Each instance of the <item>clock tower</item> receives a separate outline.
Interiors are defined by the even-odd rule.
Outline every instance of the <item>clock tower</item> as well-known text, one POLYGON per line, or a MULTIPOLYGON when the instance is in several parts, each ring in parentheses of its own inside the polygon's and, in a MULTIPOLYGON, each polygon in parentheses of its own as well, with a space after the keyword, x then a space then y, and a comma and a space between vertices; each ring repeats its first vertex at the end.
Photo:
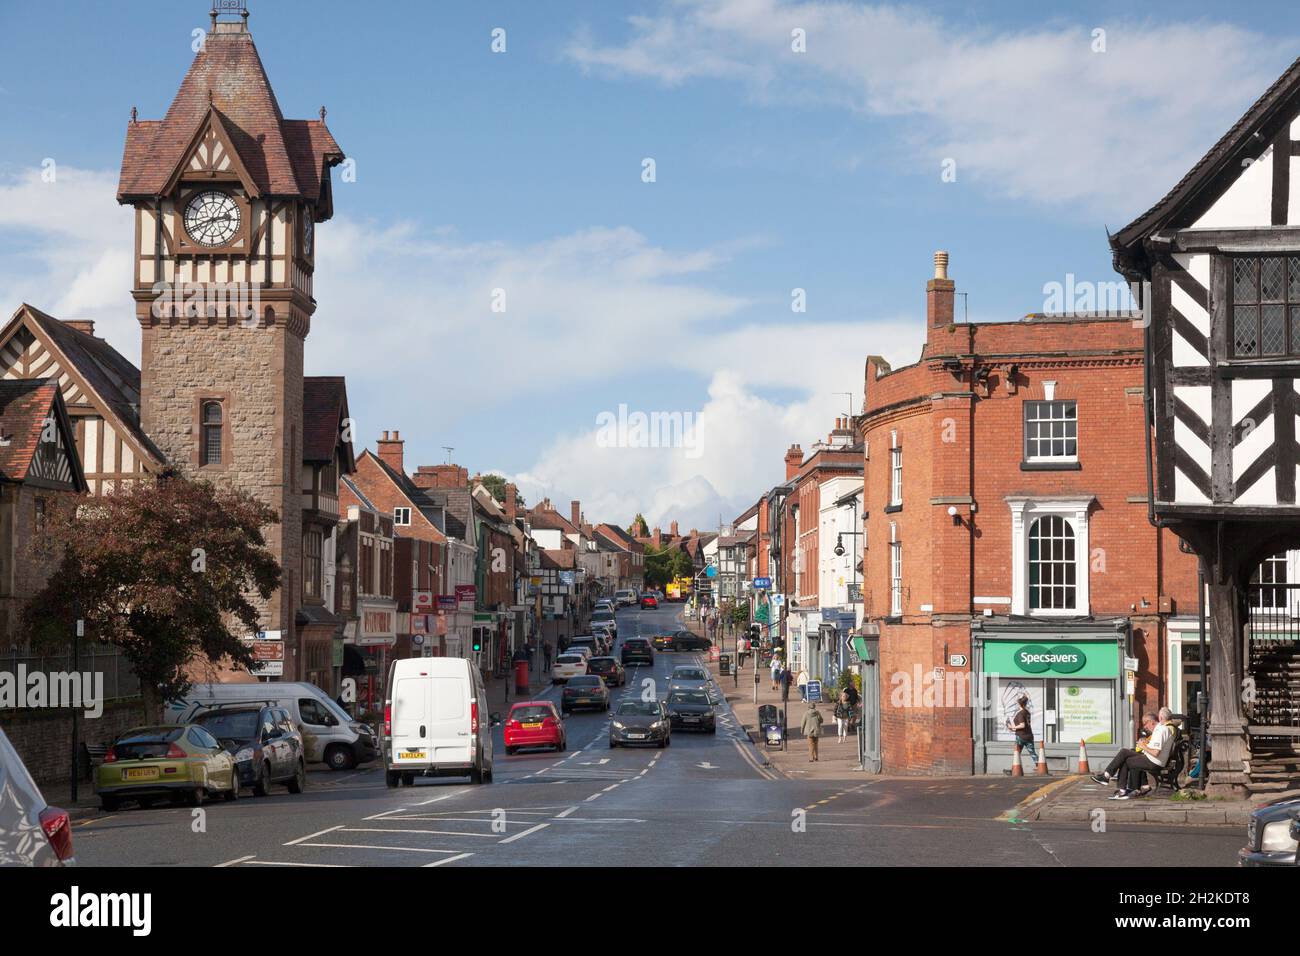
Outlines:
POLYGON ((162 120, 139 120, 134 109, 128 126, 117 198, 135 209, 132 293, 142 331, 140 421, 143 429, 175 468, 188 475, 239 488, 270 504, 280 516, 279 524, 266 529, 268 544, 285 571, 281 590, 262 607, 262 627, 285 641, 284 679, 294 680, 302 668, 294 627, 301 593, 304 344, 313 315, 314 226, 332 217, 330 171, 344 156, 326 126, 323 107, 318 120, 284 119, 248 29, 248 14, 242 2, 215 0, 210 29, 162 120))

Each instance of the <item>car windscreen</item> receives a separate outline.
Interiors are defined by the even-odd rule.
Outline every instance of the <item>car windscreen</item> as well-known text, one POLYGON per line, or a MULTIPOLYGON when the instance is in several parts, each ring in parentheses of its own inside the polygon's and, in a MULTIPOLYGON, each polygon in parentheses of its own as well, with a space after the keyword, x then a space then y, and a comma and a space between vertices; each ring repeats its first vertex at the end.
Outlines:
POLYGON ((707 676, 704 671, 698 668, 679 668, 673 672, 672 678, 680 680, 706 680, 707 676))
POLYGON ((129 732, 115 742, 113 748, 114 756, 118 759, 145 759, 165 756, 171 744, 182 736, 184 730, 183 726, 173 728, 147 728, 129 732))
POLYGON ((592 621, 613 619, 615 616, 613 611, 609 610, 595 610, 592 615, 592 621))
POLYGON ((625 701, 619 705, 617 714, 621 716, 659 716, 660 712, 657 705, 653 703, 641 701, 625 701))
POLYGON ((667 703, 672 704, 709 705, 710 702, 707 696, 703 692, 677 691, 668 696, 667 703))
POLYGON ((510 719, 522 722, 539 722, 554 715, 548 706, 534 705, 516 707, 510 713, 510 719))
POLYGON ((616 667, 616 661, 612 658, 602 657, 600 658, 594 658, 589 661, 591 669, 599 672, 610 671, 616 667))
POLYGON ((562 655, 556 659, 556 664, 571 665, 584 663, 584 658, 580 655, 562 655))
POLYGON ((194 721, 219 740, 225 739, 250 740, 257 738, 260 726, 258 710, 227 712, 219 711, 200 716, 194 721))

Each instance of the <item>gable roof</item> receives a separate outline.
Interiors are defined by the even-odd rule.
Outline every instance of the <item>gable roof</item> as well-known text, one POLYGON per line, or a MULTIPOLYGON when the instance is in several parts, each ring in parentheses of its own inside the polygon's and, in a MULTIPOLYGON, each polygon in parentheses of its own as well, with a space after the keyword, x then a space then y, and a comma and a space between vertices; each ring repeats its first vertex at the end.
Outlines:
POLYGON ((119 203, 161 195, 181 162, 198 130, 213 116, 226 134, 259 194, 319 200, 328 169, 345 157, 324 123, 323 112, 320 120, 285 120, 249 32, 238 29, 208 33, 162 121, 133 121, 128 124, 117 196, 119 203))
POLYGON ((1272 146, 1276 133, 1289 125, 1300 110, 1300 58, 1298 58, 1233 125, 1163 198, 1110 238, 1117 266, 1142 261, 1145 257, 1139 246, 1145 237, 1170 224, 1185 224, 1210 205, 1237 178, 1244 158, 1256 159, 1272 146))
POLYGON ((557 511, 539 506, 527 513, 529 524, 535 529, 558 530, 567 533, 578 533, 578 529, 567 519, 557 511))
POLYGON ((54 379, 0 379, 0 480, 14 482, 26 481, 40 444, 48 419, 53 418, 62 433, 63 443, 69 462, 73 487, 80 493, 87 489, 70 423, 58 384, 54 379))
POLYGON ((155 471, 166 465, 165 457, 140 426, 140 371, 104 340, 75 328, 24 302, 15 312, 10 321, 0 332, 0 345, 7 341, 21 326, 40 339, 90 404, 129 443, 138 459, 155 471))
POLYGON ((607 523, 601 523, 595 527, 595 533, 624 550, 631 550, 638 542, 625 530, 618 526, 607 523))
POLYGON ((314 463, 327 463, 333 459, 340 443, 345 450, 343 472, 347 474, 356 470, 352 441, 343 439, 342 423, 348 416, 345 378, 341 376, 313 376, 303 378, 303 461, 314 463))
POLYGON ((366 448, 362 454, 361 459, 375 464, 380 471, 407 500, 412 507, 419 511, 428 520, 433 532, 435 542, 444 543, 446 539, 443 531, 439 529, 433 513, 437 513, 438 505, 427 497, 425 491, 414 484, 408 476, 393 469, 378 456, 366 448))

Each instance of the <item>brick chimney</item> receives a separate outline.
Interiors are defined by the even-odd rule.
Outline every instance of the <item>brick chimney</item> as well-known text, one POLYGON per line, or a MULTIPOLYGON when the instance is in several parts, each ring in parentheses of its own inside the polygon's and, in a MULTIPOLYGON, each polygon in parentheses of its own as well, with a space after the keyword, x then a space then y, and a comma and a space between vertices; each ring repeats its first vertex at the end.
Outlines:
POLYGON ((955 283, 948 276, 948 263, 949 257, 947 251, 937 251, 934 255, 934 276, 927 284, 927 326, 930 331, 954 324, 955 283))
POLYGON ((398 473, 404 475, 404 456, 403 449, 404 443, 397 430, 390 432, 384 431, 381 439, 377 442, 379 458, 392 469, 398 473))
POLYGON ((803 452, 801 446, 797 443, 791 445, 786 454, 784 459, 786 466, 786 481, 790 480, 798 473, 803 461, 803 452))
POLYGON ((657 550, 662 547, 662 535, 661 530, 657 525, 653 530, 651 537, 653 547, 657 550))
POLYGON ((467 469, 453 464, 445 464, 432 466, 418 466, 416 473, 411 477, 415 485, 423 489, 440 488, 465 488, 468 484, 468 474, 467 469))
POLYGON ((580 502, 576 500, 571 500, 571 522, 576 528, 580 528, 581 524, 581 511, 580 502))
POLYGON ((503 504, 507 519, 513 524, 517 516, 517 486, 511 483, 506 483, 504 487, 505 500, 503 504))
POLYGON ((675 520, 670 523, 670 531, 671 537, 675 538, 679 537, 679 529, 678 522, 675 520))
POLYGON ((94 329, 95 325, 93 320, 62 320, 64 325, 89 335, 94 335, 94 329))

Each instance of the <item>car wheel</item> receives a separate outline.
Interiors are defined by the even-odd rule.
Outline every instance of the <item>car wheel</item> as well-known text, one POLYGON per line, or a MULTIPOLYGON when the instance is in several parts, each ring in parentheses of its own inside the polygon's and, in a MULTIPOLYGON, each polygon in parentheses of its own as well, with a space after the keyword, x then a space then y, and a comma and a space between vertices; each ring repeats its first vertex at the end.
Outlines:
POLYGON ((153 797, 142 797, 137 799, 137 803, 141 809, 149 809, 153 807, 155 802, 153 797))
POLYGON ((355 765, 355 759, 349 749, 341 745, 334 745, 326 750, 324 757, 326 763, 332 771, 340 771, 352 769, 355 765))
POLYGON ((259 769, 257 777, 254 782, 252 788, 254 796, 259 797, 263 797, 267 796, 270 790, 271 782, 270 768, 269 763, 264 762, 259 769))
POLYGON ((664 749, 667 745, 668 738, 666 736, 658 745, 659 749, 664 749))
POLYGON ((484 782, 490 784, 494 782, 494 768, 490 766, 484 773, 484 782))
POLYGON ((404 786, 410 787, 414 786, 414 774, 410 773, 405 773, 401 775, 401 784, 404 786))
POLYGON ((568 709, 562 709, 561 713, 563 717, 566 717, 570 715, 571 711, 568 709))
POLYGON ((508 746, 504 748, 507 756, 513 756, 517 752, 517 748, 512 746, 508 746))
POLYGON ((398 788, 401 784, 401 776, 398 772, 390 771, 386 771, 385 776, 385 783, 388 788, 398 788))
POLYGON ((299 761, 293 778, 287 782, 287 787, 290 794, 301 794, 305 788, 305 768, 303 762, 299 761))
POLYGON ((709 733, 713 735, 716 735, 716 725, 714 725, 709 728, 709 733))
POLYGON ((470 783, 476 785, 480 785, 484 783, 484 774, 479 766, 472 767, 469 775, 470 783))
POLYGON ((101 809, 108 812, 116 811, 120 805, 120 801, 116 796, 103 795, 100 797, 101 809))
POLYGON ((616 749, 617 745, 614 739, 610 738, 608 744, 609 749, 616 749))
POLYGON ((666 747, 671 745, 671 735, 670 735, 665 738, 664 746, 666 747))
POLYGON ((231 782, 231 789, 223 793, 223 799, 227 802, 233 802, 238 800, 240 789, 238 771, 232 769, 231 782))
POLYGON ((196 787, 184 793, 184 799, 186 804, 191 807, 197 807, 201 806, 204 796, 204 787, 196 787))

